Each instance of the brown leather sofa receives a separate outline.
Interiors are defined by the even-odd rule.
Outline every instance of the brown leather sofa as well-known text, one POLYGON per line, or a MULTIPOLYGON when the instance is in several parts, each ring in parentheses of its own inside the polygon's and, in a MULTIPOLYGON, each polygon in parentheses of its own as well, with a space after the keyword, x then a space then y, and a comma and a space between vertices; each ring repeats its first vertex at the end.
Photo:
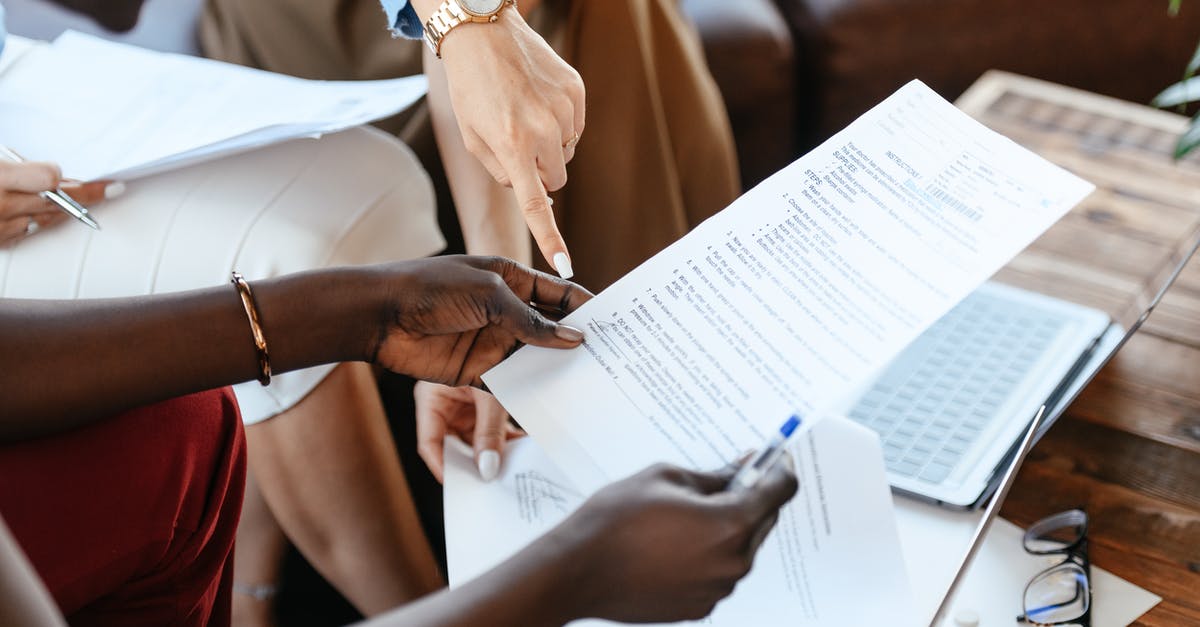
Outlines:
POLYGON ((684 10, 698 26, 713 74, 724 94, 735 131, 745 184, 753 184, 844 126, 907 81, 918 77, 950 100, 958 96, 987 69, 1003 69, 1141 103, 1178 78, 1200 40, 1200 9, 1185 1, 1180 16, 1169 18, 1164 0, 680 0, 684 10))

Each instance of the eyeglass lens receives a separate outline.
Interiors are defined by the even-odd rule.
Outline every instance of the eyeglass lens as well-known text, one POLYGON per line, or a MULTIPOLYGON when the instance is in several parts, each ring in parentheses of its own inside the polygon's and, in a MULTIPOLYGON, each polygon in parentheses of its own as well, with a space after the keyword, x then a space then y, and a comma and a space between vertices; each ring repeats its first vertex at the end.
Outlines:
POLYGON ((1072 562, 1066 562, 1059 566, 1048 570, 1038 576, 1027 586, 1024 597, 1024 614, 1030 620, 1038 623, 1049 624, 1073 620, 1081 617, 1087 612, 1090 601, 1090 593, 1088 577, 1080 566, 1072 562))
POLYGON ((1045 554, 1062 552, 1080 542, 1086 533, 1087 525, 1086 514, 1079 510, 1070 510, 1049 517, 1037 522, 1027 530, 1024 536, 1024 544, 1026 551, 1035 554, 1045 554))
POLYGON ((1037 522, 1026 531, 1024 538, 1024 548, 1029 553, 1043 555, 1063 554, 1064 562, 1042 572, 1027 585, 1023 601, 1025 618, 1030 621, 1042 624, 1065 623, 1082 617, 1088 612, 1091 595, 1089 577, 1082 564, 1069 557, 1080 546, 1087 532, 1087 516, 1082 510, 1070 510, 1049 517, 1037 522))

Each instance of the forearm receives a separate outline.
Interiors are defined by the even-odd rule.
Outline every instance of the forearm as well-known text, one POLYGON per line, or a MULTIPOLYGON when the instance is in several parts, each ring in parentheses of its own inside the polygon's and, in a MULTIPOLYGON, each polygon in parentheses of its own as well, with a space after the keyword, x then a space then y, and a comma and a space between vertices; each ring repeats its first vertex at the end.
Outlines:
POLYGON ((438 7, 443 0, 410 0, 410 3, 423 23, 428 20, 433 13, 438 7))
POLYGON ((458 588, 441 591, 365 623, 364 627, 416 626, 421 627, 472 627, 478 625, 488 625, 496 627, 545 627, 558 626, 587 615, 585 608, 587 588, 583 581, 588 561, 560 534, 550 532, 499 566, 458 588))
MULTIPOLYGON (((258 360, 246 314, 235 287, 229 285, 197 291, 123 299, 68 301, 0 300, 0 416, 0 441, 32 437, 57 432, 134 407, 189 393, 258 378, 258 360)), ((373 275, 369 270, 338 270, 318 272, 252 283, 274 373, 327 362, 365 359, 369 339, 361 336, 380 327, 367 299, 373 275)))
POLYGON ((426 49, 425 54, 425 71, 430 83, 429 102, 435 135, 455 203, 468 254, 503 256, 527 265, 532 264, 532 247, 528 230, 511 190, 499 184, 475 157, 467 150, 451 104, 444 66, 426 49))

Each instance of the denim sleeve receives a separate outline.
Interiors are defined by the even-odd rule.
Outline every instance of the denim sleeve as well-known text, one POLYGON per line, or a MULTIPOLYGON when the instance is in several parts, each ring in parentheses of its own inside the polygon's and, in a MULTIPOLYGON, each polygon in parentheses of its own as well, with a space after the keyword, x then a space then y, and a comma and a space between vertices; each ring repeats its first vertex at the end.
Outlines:
POLYGON ((406 0, 380 0, 387 19, 389 28, 397 35, 411 39, 421 39, 423 35, 423 27, 411 3, 406 0))

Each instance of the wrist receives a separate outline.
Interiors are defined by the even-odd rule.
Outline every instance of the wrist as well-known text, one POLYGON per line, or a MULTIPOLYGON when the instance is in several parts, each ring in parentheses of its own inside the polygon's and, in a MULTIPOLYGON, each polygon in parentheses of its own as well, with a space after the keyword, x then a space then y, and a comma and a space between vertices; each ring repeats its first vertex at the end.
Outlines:
POLYGON ((592 526, 587 518, 575 513, 547 533, 530 547, 545 552, 548 560, 552 561, 552 578, 547 582, 548 588, 544 598, 553 600, 550 607, 555 619, 567 623, 577 620, 601 617, 601 593, 595 582, 595 577, 605 556, 598 554, 591 539, 594 535, 588 531, 592 526))
POLYGON ((307 272, 274 279, 253 282, 263 329, 270 351, 273 369, 280 372, 326 363, 369 360, 381 327, 382 299, 387 289, 378 272, 369 267, 307 272))
POLYGON ((442 0, 409 0, 409 3, 417 14, 423 24, 427 21, 440 5, 442 0))
MULTIPOLYGON (((494 42, 500 42, 507 48, 514 46, 514 34, 519 30, 528 26, 515 6, 506 3, 493 17, 491 21, 480 22, 465 21, 455 26, 443 35, 436 51, 439 58, 450 58, 446 55, 458 55, 469 54, 464 52, 451 52, 460 49, 470 52, 470 58, 476 58, 480 55, 491 54, 496 47, 494 42)), ((422 24, 429 22, 426 17, 422 24)), ((432 48, 432 42, 427 41, 432 48)))

